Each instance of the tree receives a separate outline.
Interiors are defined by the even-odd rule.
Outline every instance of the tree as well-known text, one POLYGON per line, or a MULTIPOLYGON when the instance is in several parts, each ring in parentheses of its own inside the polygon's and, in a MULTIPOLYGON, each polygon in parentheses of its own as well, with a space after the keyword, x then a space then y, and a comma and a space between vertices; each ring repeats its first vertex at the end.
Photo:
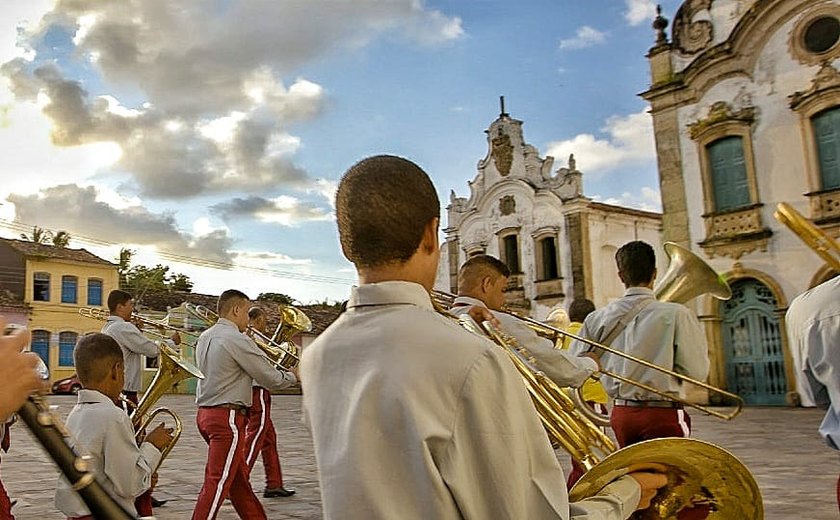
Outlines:
POLYGON ((269 292, 265 293, 260 293, 257 298, 257 301, 268 301, 282 304, 291 305, 295 302, 295 299, 287 295, 280 293, 276 293, 269 292))
POLYGON ((57 247, 66 248, 69 244, 71 236, 68 232, 61 230, 52 235, 52 244, 57 247))
POLYGON ((36 225, 33 229, 32 235, 30 236, 23 232, 20 236, 21 239, 29 241, 40 244, 47 244, 53 236, 49 231, 42 228, 36 225))
POLYGON ((191 281, 187 275, 180 273, 171 275, 168 280, 169 284, 169 288, 174 291, 183 292, 191 292, 194 285, 191 281))
POLYGON ((128 289, 128 273, 130 269, 131 259, 136 251, 123 247, 120 251, 118 259, 118 263, 119 285, 120 289, 128 289))

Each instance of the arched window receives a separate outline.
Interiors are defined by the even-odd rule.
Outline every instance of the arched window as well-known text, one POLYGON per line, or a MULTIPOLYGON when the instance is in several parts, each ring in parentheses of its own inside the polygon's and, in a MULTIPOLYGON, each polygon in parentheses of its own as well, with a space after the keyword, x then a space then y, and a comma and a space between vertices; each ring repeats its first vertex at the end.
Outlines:
POLYGON ((74 365, 73 353, 78 337, 77 333, 68 331, 59 333, 59 366, 64 367, 73 367, 74 365))
POLYGON ((103 281, 100 279, 90 278, 88 279, 87 298, 87 305, 92 306, 101 306, 102 304, 103 281))
POLYGON ((69 303, 73 304, 77 303, 78 278, 75 276, 66 275, 62 277, 62 284, 61 303, 69 303))
POLYGON ((832 107, 813 116, 811 120, 817 150, 819 175, 821 183, 821 190, 830 190, 840 188, 840 107, 832 107))
POLYGON ((45 272, 36 272, 33 276, 33 301, 50 301, 50 274, 45 272))
POLYGON ((49 366, 49 352, 50 332, 45 330, 32 330, 31 347, 31 351, 39 355, 48 368, 49 366))
POLYGON ((714 199, 714 210, 718 212, 735 209, 750 205, 751 201, 744 150, 743 140, 742 136, 728 136, 716 140, 706 145, 714 199))

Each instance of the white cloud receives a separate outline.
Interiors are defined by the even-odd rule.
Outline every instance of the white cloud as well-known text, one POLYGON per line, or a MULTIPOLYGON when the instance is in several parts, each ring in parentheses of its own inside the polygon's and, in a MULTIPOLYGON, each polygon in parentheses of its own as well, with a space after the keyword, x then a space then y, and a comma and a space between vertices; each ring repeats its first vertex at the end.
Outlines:
POLYGON ((645 22, 652 22, 656 15, 656 4, 655 0, 625 0, 626 8, 624 15, 626 20, 630 25, 635 26, 639 25, 645 22))
POLYGON ((614 116, 609 118, 601 131, 606 134, 606 138, 599 138, 591 134, 580 134, 570 139, 551 142, 547 145, 547 154, 556 157, 567 157, 573 153, 577 161, 577 167, 589 177, 598 177, 618 167, 632 166, 654 161, 656 157, 652 121, 647 111, 643 111, 625 116, 614 116))
POLYGON ((312 259, 304 258, 294 258, 286 254, 264 251, 233 251, 233 257, 236 264, 246 267, 265 268, 273 266, 306 265, 310 265, 313 263, 312 259))
POLYGON ((274 223, 289 227, 298 225, 304 222, 330 220, 334 218, 332 212, 324 208, 288 195, 282 195, 271 199, 258 196, 251 196, 244 198, 235 198, 229 201, 211 206, 211 211, 226 221, 253 218, 266 223, 274 223))
POLYGON ((18 46, 18 32, 14 24, 25 34, 37 25, 42 16, 50 10, 55 2, 54 0, 28 0, 24 1, 8 1, 2 2, 3 20, 3 26, 0 32, 0 64, 13 58, 29 56, 31 51, 24 46, 18 46))
POLYGON ((334 210, 335 206, 335 198, 338 187, 338 183, 339 182, 325 179, 317 179, 312 187, 307 190, 307 193, 316 193, 326 199, 327 201, 334 210))
POLYGON ((655 212, 662 212, 660 191, 650 187, 642 187, 639 193, 624 192, 620 197, 610 197, 604 198, 596 194, 591 197, 597 201, 609 204, 655 212))
POLYGON ((581 49, 604 43, 606 40, 606 34, 603 32, 588 26, 583 26, 578 28, 574 37, 561 40, 559 46, 560 50, 575 49, 581 49))

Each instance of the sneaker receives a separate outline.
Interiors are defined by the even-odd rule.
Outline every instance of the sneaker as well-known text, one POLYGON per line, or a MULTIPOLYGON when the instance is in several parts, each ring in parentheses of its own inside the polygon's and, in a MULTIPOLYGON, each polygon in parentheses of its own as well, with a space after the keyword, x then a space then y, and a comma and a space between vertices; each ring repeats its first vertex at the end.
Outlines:
POLYGON ((265 488, 263 495, 264 498, 289 497, 295 494, 295 490, 291 489, 287 489, 283 487, 277 488, 265 488))

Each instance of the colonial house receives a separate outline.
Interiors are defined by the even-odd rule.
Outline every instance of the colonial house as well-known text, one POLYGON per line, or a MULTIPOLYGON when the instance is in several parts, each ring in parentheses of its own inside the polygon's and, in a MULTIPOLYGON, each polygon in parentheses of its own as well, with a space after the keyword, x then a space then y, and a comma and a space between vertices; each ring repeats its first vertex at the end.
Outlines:
POLYGON ((690 248, 725 276, 733 290, 733 298, 725 303, 703 296, 696 307, 705 325, 712 361, 711 383, 743 396, 749 405, 796 403, 794 368, 786 337, 784 313, 795 296, 837 274, 773 216, 778 203, 785 201, 834 238, 840 231, 840 56, 840 0, 686 0, 680 5, 671 24, 661 15, 653 22, 657 40, 648 53, 652 84, 642 96, 651 103, 663 207, 663 238, 690 248))
POLYGON ((554 305, 566 308, 574 298, 587 298, 601 306, 623 294, 623 288, 616 271, 614 255, 618 247, 631 240, 644 240, 659 250, 660 272, 667 264, 660 238, 661 216, 657 213, 597 202, 583 194, 582 174, 571 156, 566 166, 554 170, 554 157, 540 157, 538 150, 523 139, 522 121, 511 118, 502 105, 501 113, 486 132, 488 149, 486 156, 478 162, 476 175, 469 183, 470 197, 458 197, 452 190, 447 208, 447 219, 436 288, 456 294, 458 268, 470 257, 477 254, 488 254, 500 258, 513 272, 506 291, 508 305, 535 318, 544 318, 554 305))
POLYGON ((98 331, 102 324, 94 322, 79 315, 79 307, 99 307, 105 306, 107 293, 118 286, 117 265, 94 255, 85 249, 74 249, 18 240, 0 239, 0 270, 3 274, 2 285, 5 292, 28 308, 27 325, 32 334, 31 350, 39 355, 49 368, 51 380, 61 379, 74 374, 73 351, 79 336, 86 333, 98 331))

